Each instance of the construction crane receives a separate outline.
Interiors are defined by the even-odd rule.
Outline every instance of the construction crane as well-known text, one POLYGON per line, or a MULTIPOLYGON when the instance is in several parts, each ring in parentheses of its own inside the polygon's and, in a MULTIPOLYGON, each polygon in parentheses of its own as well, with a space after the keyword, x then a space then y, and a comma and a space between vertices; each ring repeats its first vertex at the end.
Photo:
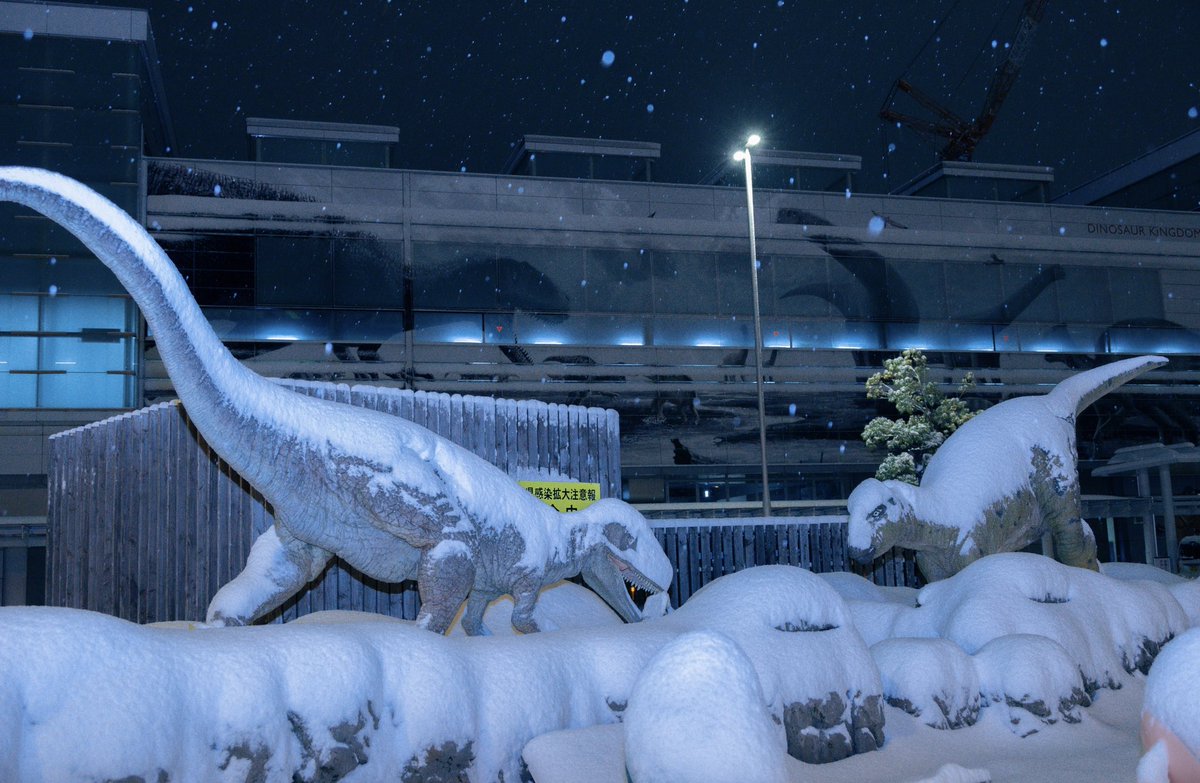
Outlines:
POLYGON ((913 85, 902 76, 895 82, 878 115, 885 121, 897 123, 944 145, 939 154, 940 159, 968 161, 972 159, 976 148, 995 122, 999 110, 1012 88, 1028 54, 1036 30, 1044 15, 1047 0, 1025 0, 1018 25, 1006 58, 994 74, 981 110, 974 120, 965 120, 913 85), (900 92, 907 95, 936 116, 932 119, 918 117, 896 111, 893 107, 900 92))

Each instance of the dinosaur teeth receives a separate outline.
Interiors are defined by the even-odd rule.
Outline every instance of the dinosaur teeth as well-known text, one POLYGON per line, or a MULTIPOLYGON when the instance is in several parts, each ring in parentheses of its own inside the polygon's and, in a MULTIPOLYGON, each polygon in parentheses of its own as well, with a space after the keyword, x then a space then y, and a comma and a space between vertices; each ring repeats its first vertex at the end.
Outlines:
POLYGON ((631 569, 621 573, 623 580, 628 584, 647 593, 654 594, 662 592, 662 589, 645 577, 631 569))

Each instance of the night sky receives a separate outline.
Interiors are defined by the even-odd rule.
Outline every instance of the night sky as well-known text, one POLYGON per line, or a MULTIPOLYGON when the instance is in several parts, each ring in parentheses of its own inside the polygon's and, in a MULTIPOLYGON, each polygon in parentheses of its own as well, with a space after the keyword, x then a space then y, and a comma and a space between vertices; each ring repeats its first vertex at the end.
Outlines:
MULTIPOLYGON (((750 129, 760 130, 768 147, 863 155, 859 189, 880 192, 901 183, 934 161, 935 146, 908 131, 885 128, 876 115, 891 85, 902 74, 964 117, 974 117, 1016 26, 1020 0, 809 1, 677 0, 666 2, 357 2, 255 0, 251 2, 108 2, 97 4, 149 7, 181 156, 243 159, 247 153, 245 116, 396 125, 401 129, 396 164, 402 168, 498 172, 514 141, 525 132, 661 142, 664 154, 655 179, 694 184, 731 152, 750 129), (930 36, 945 15, 937 41, 930 36)), ((1200 126, 1200 2, 1172 0, 1051 0, 1023 71, 976 161, 1050 165, 1057 169, 1056 193, 1067 189, 1200 126)))

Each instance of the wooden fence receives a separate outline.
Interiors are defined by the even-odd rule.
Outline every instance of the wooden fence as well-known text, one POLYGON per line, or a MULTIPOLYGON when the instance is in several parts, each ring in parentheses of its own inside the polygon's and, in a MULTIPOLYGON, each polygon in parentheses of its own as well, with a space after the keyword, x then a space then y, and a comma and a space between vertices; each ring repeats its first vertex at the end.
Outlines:
POLYGON ((850 562, 846 543, 847 521, 845 516, 812 516, 814 517, 710 519, 705 518, 653 519, 651 525, 667 556, 676 567, 675 579, 670 589, 671 605, 678 607, 705 584, 724 575, 756 565, 785 564, 799 566, 815 572, 854 571, 880 585, 918 586, 914 555, 910 550, 894 550, 876 561, 871 568, 855 569, 850 562))
MULTIPOLYGON (((48 526, 48 604, 96 610, 141 623, 176 619, 201 620, 215 591, 242 570, 252 541, 273 523, 271 510, 245 480, 232 471, 199 436, 178 400, 146 408, 59 434, 51 439, 48 526)), ((290 381, 284 384, 310 395, 389 412, 425 426, 480 455, 520 479, 569 477, 573 480, 600 484, 603 496, 618 496, 620 484, 618 425, 615 412, 603 409, 336 384, 290 381)), ((336 559, 320 579, 274 614, 276 619, 289 619, 321 609, 353 609, 414 618, 419 604, 412 583, 382 585, 336 559)))

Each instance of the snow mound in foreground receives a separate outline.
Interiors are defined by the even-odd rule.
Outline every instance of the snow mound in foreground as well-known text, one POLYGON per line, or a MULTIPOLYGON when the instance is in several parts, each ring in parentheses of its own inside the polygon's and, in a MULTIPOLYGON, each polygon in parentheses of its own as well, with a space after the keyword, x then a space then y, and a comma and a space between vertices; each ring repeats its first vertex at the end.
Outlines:
POLYGON ((754 663, 770 712, 785 725, 790 756, 811 763, 822 763, 877 749, 883 742, 883 700, 878 671, 841 598, 821 577, 794 566, 772 565, 745 569, 707 584, 662 623, 688 630, 717 630, 734 639, 754 663))
POLYGON ((1200 759, 1200 627, 1189 631, 1167 644, 1152 666, 1146 684, 1143 713, 1152 717, 1174 733, 1196 757, 1200 759))
POLYGON ((1026 634, 1014 634, 996 638, 984 645, 974 657, 983 693, 992 706, 1007 709, 1010 729, 1019 736, 1033 734, 1043 725, 1052 725, 1060 720, 1069 723, 1078 723, 1081 719, 1078 708, 1090 704, 1078 666, 1062 646, 1048 637, 1026 634))
POLYGON ((870 651, 879 668, 885 697, 888 703, 922 719, 925 724, 938 729, 954 729, 974 725, 981 709, 981 685, 975 662, 954 643, 944 639, 898 638, 884 640, 872 646, 870 651))
POLYGON ((713 783, 787 783, 786 738, 766 708, 755 667, 736 643, 721 633, 702 631, 685 634, 664 647, 643 671, 633 689, 624 717, 625 755, 627 768, 634 783, 676 783, 680 781, 709 781, 713 783))
POLYGON ((444 637, 417 628, 410 622, 346 612, 318 613, 285 625, 224 628, 140 626, 92 612, 38 607, 0 608, 0 768, 17 780, 144 779, 265 780, 334 780, 346 776, 386 780, 521 779, 521 751, 530 740, 548 732, 617 722, 643 669, 663 647, 689 632, 714 629, 736 642, 760 683, 759 704, 786 733, 788 752, 806 761, 831 760, 878 747, 883 741, 882 699, 877 672, 838 595, 814 575, 791 566, 750 569, 713 582, 693 609, 632 625, 567 629, 524 636, 444 637))
POLYGON ((1066 566, 1044 556, 1025 553, 1004 553, 982 558, 951 578, 927 585, 919 594, 919 607, 898 616, 893 631, 896 636, 935 636, 953 640, 969 654, 974 654, 995 638, 1017 634, 1041 635, 1058 643, 1082 673, 1089 692, 1098 687, 1119 687, 1127 674, 1137 671, 1146 672, 1162 644, 1189 627, 1191 614, 1179 602, 1194 600, 1188 583, 1172 586, 1142 580, 1122 581, 1089 570, 1066 566))

